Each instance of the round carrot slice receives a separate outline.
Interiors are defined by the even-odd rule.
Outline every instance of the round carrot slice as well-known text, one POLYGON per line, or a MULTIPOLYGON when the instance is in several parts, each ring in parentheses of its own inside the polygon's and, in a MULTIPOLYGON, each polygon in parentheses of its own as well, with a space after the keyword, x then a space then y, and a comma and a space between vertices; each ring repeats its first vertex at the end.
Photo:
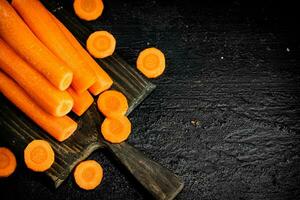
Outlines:
POLYGON ((75 169, 74 174, 75 181, 80 188, 87 190, 92 190, 94 189, 100 184, 103 177, 103 170, 100 164, 97 162, 93 160, 82 161, 75 169))
POLYGON ((84 20, 89 21, 94 20, 101 16, 102 13, 104 8, 104 5, 102 0, 75 0, 73 4, 73 7, 75 12, 78 17, 84 20))
POLYGON ((16 164, 16 159, 14 155, 9 149, 4 147, 0 147, 0 177, 7 177, 9 176, 15 171, 17 163, 16 164))
POLYGON ((51 146, 47 141, 41 140, 35 140, 28 144, 24 151, 24 158, 26 166, 30 169, 37 172, 42 172, 47 170, 51 167, 54 162, 54 152, 51 146))
POLYGON ((155 48, 151 47, 153 48, 148 48, 144 50, 141 52, 140 53, 137 60, 137 67, 146 77, 151 78, 155 78, 159 76, 164 72, 165 68, 165 57, 164 55, 159 49, 155 48))
POLYGON ((126 140, 129 136, 131 132, 131 123, 127 117, 125 116, 120 116, 116 118, 106 118, 102 124, 101 126, 101 130, 102 134, 105 139, 106 140, 112 143, 120 143, 126 140))
POLYGON ((99 95, 99 97, 97 101, 98 108, 103 115, 107 117, 116 117, 121 115, 125 115, 128 109, 128 103, 126 97, 120 92, 113 90, 108 90, 99 95))
POLYGON ((112 34, 106 31, 97 31, 93 33, 92 33, 87 40, 87 49, 91 55, 95 57, 96 58, 104 58, 109 56, 112 55, 115 49, 116 45, 116 41, 112 34))

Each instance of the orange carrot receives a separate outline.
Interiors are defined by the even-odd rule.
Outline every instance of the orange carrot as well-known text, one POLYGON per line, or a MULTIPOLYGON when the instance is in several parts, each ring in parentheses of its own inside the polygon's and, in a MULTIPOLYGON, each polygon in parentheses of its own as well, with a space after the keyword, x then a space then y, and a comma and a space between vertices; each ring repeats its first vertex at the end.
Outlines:
POLYGON ((68 39, 75 49, 80 53, 82 57, 94 72, 96 76, 96 81, 89 89, 89 90, 93 95, 97 95, 106 90, 110 88, 113 83, 112 79, 109 76, 97 63, 90 55, 81 45, 68 29, 53 15, 51 13, 51 15, 61 30, 68 39))
POLYGON ((46 131, 46 132, 59 141, 65 141, 68 137, 72 135, 77 128, 77 123, 67 116, 59 117, 55 117, 49 114, 43 110, 27 95, 22 88, 18 85, 10 78, 2 72, 0 70, 0 92, 15 105, 37 124, 39 126, 46 131))
POLYGON ((115 49, 116 45, 116 41, 112 34, 106 31, 97 31, 93 33, 92 33, 87 40, 87 48, 90 54, 94 56, 96 58, 104 58, 109 56, 112 55, 115 49))
POLYGON ((70 88, 67 90, 72 97, 74 101, 74 105, 72 109, 73 112, 80 116, 91 106, 94 100, 93 98, 88 91, 84 91, 83 93, 79 94, 75 92, 72 88, 70 88))
MULTIPOLYGON (((56 87, 61 90, 68 88, 72 81, 73 73, 62 60, 58 59, 48 48, 41 43, 22 20, 11 6, 6 0, 0 0, 0 34, 1 38, 7 42, 13 49, 33 66, 37 70, 42 74, 56 87)), ((46 31, 47 29, 43 30, 46 31)))
POLYGON ((34 140, 28 144, 24 151, 24 160, 27 167, 32 170, 38 172, 43 172, 47 170, 51 167, 54 162, 55 156, 54 152, 51 146, 47 141, 43 140, 34 140))
POLYGON ((103 115, 107 117, 117 117, 121 115, 125 115, 128 109, 128 105, 126 97, 120 92, 113 90, 108 90, 99 95, 99 97, 97 101, 98 108, 103 115))
POLYGON ((39 106, 49 113, 55 116, 63 116, 70 112, 73 105, 73 101, 70 95, 65 91, 61 91, 56 88, 51 84, 39 73, 30 66, 24 61, 0 38, 0 68, 15 80, 35 101, 39 106))
POLYGON ((140 52, 140 53, 137 60, 137 67, 146 77, 151 78, 155 78, 159 76, 164 72, 165 68, 165 57, 163 53, 158 49, 154 48, 148 48, 140 52))
POLYGON ((102 0, 75 0, 73 4, 73 7, 75 12, 78 17, 84 20, 89 21, 94 20, 101 16, 102 13, 104 8, 104 5, 102 0))
POLYGON ((82 57, 70 43, 63 33, 54 21, 46 8, 37 0, 13 0, 12 3, 13 6, 18 12, 36 36, 58 57, 62 59, 69 67, 73 72, 73 79, 72 86, 78 93, 82 92, 86 90, 95 83, 96 76, 93 71, 89 67, 82 57))
POLYGON ((87 190, 92 190, 94 189, 100 184, 103 177, 103 170, 100 164, 97 162, 93 160, 86 160, 88 161, 84 161, 77 165, 74 172, 74 177, 75 181, 80 188, 87 190))
POLYGON ((115 118, 106 118, 102 124, 101 127, 101 131, 104 138, 106 140, 112 143, 120 143, 124 141, 129 137, 131 130, 131 123, 126 116, 119 116, 115 118))
POLYGON ((0 178, 3 177, 7 177, 11 175, 15 170, 17 165, 16 159, 14 155, 9 149, 4 147, 0 147, 0 178))

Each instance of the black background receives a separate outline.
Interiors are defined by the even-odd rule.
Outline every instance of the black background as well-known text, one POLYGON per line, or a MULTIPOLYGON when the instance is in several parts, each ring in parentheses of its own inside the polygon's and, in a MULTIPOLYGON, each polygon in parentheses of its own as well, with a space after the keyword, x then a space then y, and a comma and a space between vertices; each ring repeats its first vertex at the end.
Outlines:
MULTIPOLYGON (((137 56, 142 49, 153 46, 159 48, 166 54, 167 68, 163 76, 153 81, 158 87, 130 116, 133 126, 133 132, 128 142, 156 161, 172 170, 184 180, 186 186, 176 199, 300 199, 300 138, 299 134, 300 120, 299 88, 300 84, 299 39, 299 16, 296 4, 288 1, 275 2, 271 1, 202 1, 196 2, 180 0, 152 1, 140 1, 106 0, 104 13, 97 21, 84 23, 95 30, 105 29, 113 33, 117 40, 117 52, 134 67, 137 56)), ((149 199, 149 195, 112 157, 110 153, 102 149, 93 153, 90 158, 99 161, 103 166, 105 175, 100 187, 93 191, 81 191, 75 184, 71 176, 59 189, 55 190, 39 175, 28 171, 20 161, 15 174, 11 177, 0 180, 1 199, 149 199)), ((66 8, 72 11, 71 4, 65 2, 66 8)))

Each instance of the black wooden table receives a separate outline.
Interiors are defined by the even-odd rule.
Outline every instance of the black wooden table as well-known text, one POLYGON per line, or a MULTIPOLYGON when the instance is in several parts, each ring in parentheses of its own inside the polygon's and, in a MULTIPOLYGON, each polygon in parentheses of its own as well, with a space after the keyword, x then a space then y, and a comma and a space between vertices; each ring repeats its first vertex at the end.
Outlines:
MULTIPOLYGON (((181 0, 155 1, 137 1, 106 0, 104 13, 100 20, 85 23, 94 29, 103 28, 113 33, 117 40, 117 50, 122 57, 134 66, 138 54, 143 48, 154 46, 160 48, 167 56, 167 70, 162 77, 153 81, 158 87, 147 100, 130 115, 133 126, 133 132, 128 142, 136 147, 153 159, 172 170, 184 179, 185 187, 177 199, 270 199, 274 200, 285 199, 300 199, 300 105, 299 101, 300 87, 300 40, 298 28, 299 24, 297 6, 286 1, 276 3, 271 1, 246 3, 242 1, 236 1, 219 3, 214 1, 201 1, 198 6, 194 2, 181 0)), ((78 189, 71 176, 58 190, 52 189, 40 175, 28 171, 20 162, 16 172, 12 177, 0 181, 0 199, 57 199, 149 199, 149 195, 137 183, 111 156, 109 152, 100 150, 92 154, 90 158, 99 161, 104 168, 104 179, 100 187, 93 191, 86 192, 78 189)))

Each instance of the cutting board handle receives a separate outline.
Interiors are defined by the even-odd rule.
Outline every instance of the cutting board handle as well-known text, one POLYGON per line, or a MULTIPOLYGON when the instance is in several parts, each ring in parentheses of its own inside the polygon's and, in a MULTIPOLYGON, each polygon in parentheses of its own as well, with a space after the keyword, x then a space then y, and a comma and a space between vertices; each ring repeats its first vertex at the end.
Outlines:
POLYGON ((184 184, 177 176, 166 168, 151 160, 135 148, 124 142, 120 144, 113 144, 106 142, 106 144, 108 147, 118 159, 129 171, 156 199, 161 200, 170 200, 174 199, 177 194, 182 190, 184 184))

